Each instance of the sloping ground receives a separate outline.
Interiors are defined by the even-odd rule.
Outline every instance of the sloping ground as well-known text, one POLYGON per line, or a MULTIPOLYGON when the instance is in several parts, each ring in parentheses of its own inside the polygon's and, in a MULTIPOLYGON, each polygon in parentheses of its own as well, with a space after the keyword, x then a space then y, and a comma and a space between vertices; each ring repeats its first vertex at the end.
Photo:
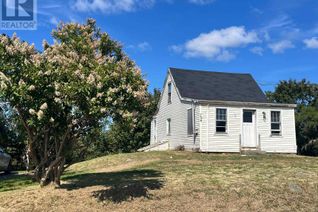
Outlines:
POLYGON ((63 178, 63 185, 61 189, 54 189, 50 187, 41 189, 37 186, 22 183, 21 175, 18 175, 20 184, 12 188, 12 179, 10 185, 12 189, 6 189, 8 181, 0 176, 0 194, 0 210, 25 211, 318 211, 318 158, 314 158, 285 155, 269 155, 243 156, 232 154, 227 155, 219 154, 205 154, 185 152, 148 152, 146 153, 123 154, 103 157, 73 165, 68 169, 63 178))

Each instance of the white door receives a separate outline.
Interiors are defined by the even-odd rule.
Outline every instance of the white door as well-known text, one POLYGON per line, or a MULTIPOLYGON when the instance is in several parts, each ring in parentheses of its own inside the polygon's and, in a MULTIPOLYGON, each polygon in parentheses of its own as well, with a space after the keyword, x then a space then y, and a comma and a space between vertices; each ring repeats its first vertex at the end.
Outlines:
POLYGON ((256 122, 256 112, 252 110, 243 110, 243 114, 242 133, 242 147, 250 147, 252 148, 257 147, 256 130, 255 124, 256 122))

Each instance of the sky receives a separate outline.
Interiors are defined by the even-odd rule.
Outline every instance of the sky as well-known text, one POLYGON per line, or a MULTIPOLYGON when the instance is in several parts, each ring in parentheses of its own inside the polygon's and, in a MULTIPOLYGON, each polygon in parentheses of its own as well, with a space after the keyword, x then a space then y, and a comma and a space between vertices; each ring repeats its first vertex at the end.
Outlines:
MULTIPOLYGON (((37 0, 37 17, 38 25, 37 30, 32 30, 17 31, 17 35, 22 39, 30 43, 34 43, 38 49, 41 49, 43 39, 53 43, 50 33, 60 21, 85 23, 87 18, 94 18, 100 28, 124 46, 125 52, 138 64, 149 83, 149 89, 162 88, 168 67, 225 72, 244 73, 251 73, 264 91, 273 90, 276 84, 281 80, 295 79, 299 80, 304 78, 314 83, 318 83, 318 0, 244 0, 240 1, 226 0, 68 0, 37 0)), ((13 31, 0 30, 0 32, 12 35, 13 31)))

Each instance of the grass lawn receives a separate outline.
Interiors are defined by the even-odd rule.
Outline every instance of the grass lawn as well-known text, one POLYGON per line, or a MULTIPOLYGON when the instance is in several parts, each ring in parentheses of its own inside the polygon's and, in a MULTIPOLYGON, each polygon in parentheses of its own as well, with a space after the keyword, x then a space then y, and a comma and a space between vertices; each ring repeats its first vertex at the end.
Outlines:
POLYGON ((14 190, 21 189, 28 186, 35 185, 37 185, 36 184, 32 182, 29 176, 24 172, 13 172, 9 175, 7 175, 3 173, 0 173, 0 192, 2 192, 14 190))
POLYGON ((238 154, 206 154, 186 152, 150 152, 146 153, 122 154, 103 157, 75 164, 68 168, 62 178, 63 182, 62 188, 56 189, 51 187, 41 188, 30 181, 27 176, 20 173, 10 176, 0 175, 0 210, 37 211, 307 211, 318 211, 318 158, 314 158, 288 155, 270 155, 242 156, 238 154))

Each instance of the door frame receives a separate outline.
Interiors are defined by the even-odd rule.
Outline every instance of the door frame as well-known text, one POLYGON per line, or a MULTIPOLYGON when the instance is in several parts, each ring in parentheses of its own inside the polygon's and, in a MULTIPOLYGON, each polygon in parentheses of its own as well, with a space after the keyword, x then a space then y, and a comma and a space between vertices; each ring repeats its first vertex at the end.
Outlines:
POLYGON ((241 111, 241 120, 240 118, 241 124, 241 141, 240 148, 258 148, 259 145, 258 136, 257 117, 257 109, 255 108, 243 108, 241 111), (248 146, 244 146, 243 143, 243 124, 244 118, 243 120, 244 112, 245 111, 252 111, 254 116, 254 123, 255 121, 254 125, 255 139, 255 147, 253 146, 254 147, 248 146))

